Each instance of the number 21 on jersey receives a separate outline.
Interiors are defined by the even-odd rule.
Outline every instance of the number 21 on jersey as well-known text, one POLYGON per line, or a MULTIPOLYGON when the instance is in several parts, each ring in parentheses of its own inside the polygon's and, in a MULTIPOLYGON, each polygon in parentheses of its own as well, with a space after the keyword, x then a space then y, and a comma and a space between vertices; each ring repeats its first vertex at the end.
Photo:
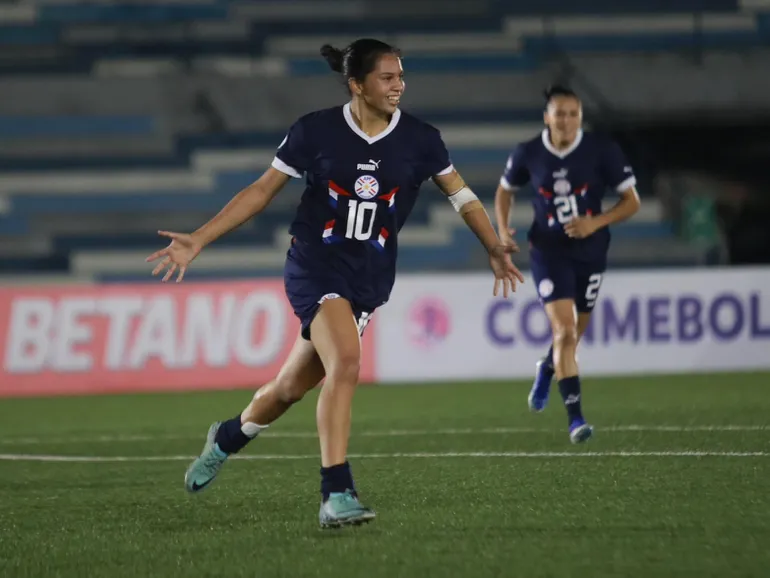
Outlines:
POLYGON ((565 196, 558 196, 554 198, 554 205, 556 208, 556 218, 559 223, 564 224, 568 222, 579 215, 578 205, 576 196, 572 194, 565 196))

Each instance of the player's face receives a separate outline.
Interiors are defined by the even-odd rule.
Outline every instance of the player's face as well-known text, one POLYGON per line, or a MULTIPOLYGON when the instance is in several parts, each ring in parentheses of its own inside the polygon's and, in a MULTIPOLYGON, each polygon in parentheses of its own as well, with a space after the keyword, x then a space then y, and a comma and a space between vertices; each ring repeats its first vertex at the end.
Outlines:
POLYGON ((551 99, 544 117, 545 122, 551 131, 554 140, 566 143, 571 143, 576 137, 582 123, 582 107, 580 103, 576 98, 568 96, 558 96, 551 99))
POLYGON ((376 67, 366 78, 362 87, 361 95, 369 106, 385 114, 393 114, 398 107, 405 85, 403 78, 403 70, 400 58, 393 54, 384 54, 379 59, 376 67))

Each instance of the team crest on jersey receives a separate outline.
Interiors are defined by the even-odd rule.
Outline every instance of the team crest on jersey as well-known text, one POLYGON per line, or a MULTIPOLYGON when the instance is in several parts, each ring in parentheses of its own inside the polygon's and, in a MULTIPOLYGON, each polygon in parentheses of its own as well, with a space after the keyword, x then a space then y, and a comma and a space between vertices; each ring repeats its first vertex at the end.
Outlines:
POLYGON ((356 180, 354 190, 358 197, 367 200, 376 197, 379 192, 379 183, 372 175, 362 175, 356 180))
POLYGON ((553 189, 554 193, 558 195, 568 195, 572 190, 571 183, 567 180, 563 178, 558 179, 554 182, 553 189))
POLYGON ((553 192, 557 195, 566 195, 570 194, 572 190, 571 183, 567 180, 568 170, 566 167, 552 173, 554 179, 553 192))

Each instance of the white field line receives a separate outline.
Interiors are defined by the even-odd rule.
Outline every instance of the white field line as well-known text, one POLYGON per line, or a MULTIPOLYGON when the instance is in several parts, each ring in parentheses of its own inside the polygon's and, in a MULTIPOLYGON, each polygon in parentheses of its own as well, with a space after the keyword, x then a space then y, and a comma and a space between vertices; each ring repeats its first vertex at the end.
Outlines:
MULTIPOLYGON (((148 435, 144 434, 64 436, 38 437, 0 438, 0 446, 29 445, 63 445, 81 443, 121 443, 183 440, 201 440, 206 436, 203 430, 197 434, 164 434, 148 435)), ((406 430, 389 430, 353 432, 351 437, 384 437, 436 436, 453 435, 458 436, 473 435, 555 434, 561 431, 553 428, 502 427, 496 428, 438 429, 406 430)), ((770 425, 695 425, 691 426, 645 425, 620 425, 595 428, 600 432, 681 433, 708 432, 770 432, 770 425)), ((317 433, 310 431, 274 431, 266 430, 259 436, 275 439, 317 439, 317 433)))
MULTIPOLYGON (((701 458, 708 457, 747 458, 770 457, 770 452, 724 452, 702 451, 628 451, 582 452, 461 452, 352 454, 348 457, 355 459, 436 459, 459 458, 529 458, 544 459, 567 458, 619 458, 670 457, 678 458, 687 457, 701 458)), ((195 456, 172 455, 164 456, 76 456, 21 454, 0 454, 0 461, 68 462, 75 463, 148 462, 191 461, 195 456)), ((241 460, 272 460, 277 461, 318 459, 318 454, 288 454, 284 455, 238 455, 231 458, 241 460)))

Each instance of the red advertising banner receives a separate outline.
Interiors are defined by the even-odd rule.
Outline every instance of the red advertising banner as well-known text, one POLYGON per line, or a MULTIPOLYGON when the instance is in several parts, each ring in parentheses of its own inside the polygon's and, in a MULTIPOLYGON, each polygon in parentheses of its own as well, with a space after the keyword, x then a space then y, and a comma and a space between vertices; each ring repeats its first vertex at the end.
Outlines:
MULTIPOLYGON (((48 395, 257 387, 274 378, 297 338, 299 323, 286 300, 281 280, 202 283, 0 288, 0 353, 3 359, 0 374, 0 396, 48 395)), ((373 321, 365 333, 363 342, 361 382, 374 381, 373 321)))

